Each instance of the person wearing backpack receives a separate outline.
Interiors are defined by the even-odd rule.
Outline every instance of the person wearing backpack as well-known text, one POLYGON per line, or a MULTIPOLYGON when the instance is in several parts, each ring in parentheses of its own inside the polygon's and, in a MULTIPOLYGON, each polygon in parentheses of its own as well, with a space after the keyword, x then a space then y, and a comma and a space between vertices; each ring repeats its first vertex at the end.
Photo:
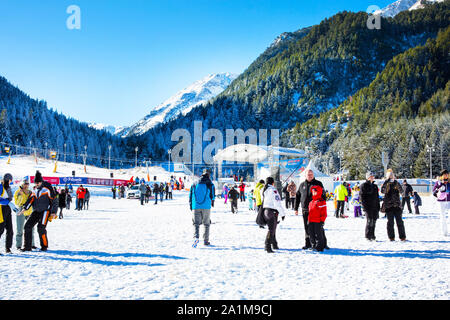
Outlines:
POLYGON ((205 229, 203 237, 205 246, 210 245, 209 239, 210 231, 210 227, 211 219, 210 221, 211 208, 214 207, 215 193, 215 188, 211 180, 209 171, 205 168, 199 181, 195 182, 190 189, 189 199, 190 209, 193 213, 194 237, 194 242, 193 247, 196 247, 199 241, 199 235, 200 225, 203 224, 205 229))
POLYGON ((41 251, 47 251, 48 245, 48 241, 46 227, 48 222, 55 218, 57 218, 58 204, 54 190, 50 183, 43 180, 41 173, 37 170, 35 177, 36 190, 28 199, 23 206, 19 214, 23 214, 24 212, 32 207, 33 211, 24 226, 25 232, 25 244, 21 251, 32 251, 32 230, 36 223, 39 236, 41 248, 41 251))

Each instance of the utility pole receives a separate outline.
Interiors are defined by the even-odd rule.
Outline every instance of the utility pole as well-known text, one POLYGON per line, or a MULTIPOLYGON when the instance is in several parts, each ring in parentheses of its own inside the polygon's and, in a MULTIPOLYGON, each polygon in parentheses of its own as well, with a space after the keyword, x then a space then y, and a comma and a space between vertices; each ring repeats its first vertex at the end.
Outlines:
POLYGON ((109 151, 108 164, 108 168, 110 171, 110 165, 111 151, 112 146, 110 144, 108 147, 109 151))
POLYGON ((66 162, 66 143, 64 143, 64 162, 66 162))
POLYGON ((172 152, 170 148, 168 151, 169 159, 169 163, 168 170, 169 174, 171 171, 170 167, 171 159, 171 152, 172 152))

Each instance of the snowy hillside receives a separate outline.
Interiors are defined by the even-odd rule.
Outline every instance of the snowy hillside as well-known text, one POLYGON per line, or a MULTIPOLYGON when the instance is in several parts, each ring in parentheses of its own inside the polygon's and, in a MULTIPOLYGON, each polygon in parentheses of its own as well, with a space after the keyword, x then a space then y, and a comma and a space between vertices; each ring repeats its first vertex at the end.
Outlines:
POLYGON ((237 75, 229 73, 222 73, 220 74, 211 74, 203 79, 196 82, 184 89, 180 91, 164 102, 156 107, 144 118, 130 127, 123 129, 119 134, 123 137, 137 135, 142 135, 157 124, 166 122, 181 114, 186 114, 194 107, 204 103, 213 98, 225 90, 229 85, 237 76, 237 75))
POLYGON ((104 130, 114 135, 116 135, 124 129, 124 127, 122 126, 117 127, 115 126, 98 123, 91 123, 90 122, 89 127, 99 130, 104 130))
MULTIPOLYGON (((11 158, 10 164, 7 164, 7 157, 0 157, 0 178, 6 173, 11 173, 14 179, 13 182, 16 187, 24 176, 34 176, 36 169, 40 171, 44 177, 71 177, 74 170, 76 177, 84 177, 106 179, 110 179, 110 173, 113 173, 113 178, 116 179, 128 180, 132 177, 147 178, 147 169, 142 167, 127 169, 110 170, 106 169, 87 165, 85 174, 83 164, 69 163, 58 161, 56 173, 54 173, 55 163, 51 160, 46 160, 39 157, 37 165, 33 156, 19 156, 11 158)), ((160 182, 170 181, 170 175, 180 176, 184 177, 184 174, 176 174, 170 173, 158 166, 150 166, 148 173, 152 180, 155 175, 160 182)))
POLYGON ((425 4, 429 3, 430 4, 438 2, 442 2, 445 0, 399 0, 395 2, 382 9, 375 12, 375 14, 380 14, 384 17, 393 17, 395 16, 399 13, 406 10, 414 10, 424 8, 425 4))

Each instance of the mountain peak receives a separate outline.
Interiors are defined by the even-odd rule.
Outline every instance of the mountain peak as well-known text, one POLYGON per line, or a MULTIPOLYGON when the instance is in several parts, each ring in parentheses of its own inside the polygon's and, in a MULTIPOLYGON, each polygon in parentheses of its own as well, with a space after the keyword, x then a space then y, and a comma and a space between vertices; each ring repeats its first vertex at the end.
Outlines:
POLYGON ((223 92, 238 75, 231 73, 212 73, 202 79, 195 82, 177 93, 159 105, 153 108, 147 116, 132 126, 125 128, 121 132, 117 133, 123 137, 143 134, 158 124, 166 122, 181 114, 185 115, 195 107, 204 103, 215 97, 219 94, 223 92))
POLYGON ((442 2, 445 0, 398 0, 382 9, 374 12, 374 14, 379 14, 384 17, 395 17, 399 13, 403 11, 420 9, 424 8, 426 4, 432 4, 438 2, 442 2))

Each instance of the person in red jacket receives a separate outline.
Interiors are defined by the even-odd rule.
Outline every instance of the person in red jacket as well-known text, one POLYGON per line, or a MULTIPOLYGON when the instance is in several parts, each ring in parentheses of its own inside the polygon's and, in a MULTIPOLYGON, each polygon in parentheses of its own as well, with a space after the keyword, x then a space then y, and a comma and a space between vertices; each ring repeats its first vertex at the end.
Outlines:
POLYGON ((325 244, 325 235, 323 227, 325 221, 327 217, 327 209, 326 202, 322 198, 323 189, 319 186, 312 186, 311 188, 312 200, 309 204, 308 227, 311 245, 313 250, 320 252, 324 250, 325 244))
POLYGON ((86 190, 81 184, 80 186, 76 192, 78 200, 78 208, 75 210, 81 211, 84 205, 84 201, 86 192, 86 190))
POLYGON ((246 185, 245 185, 242 180, 239 186, 240 197, 239 195, 239 197, 241 202, 244 202, 246 200, 245 197, 245 189, 246 185))

